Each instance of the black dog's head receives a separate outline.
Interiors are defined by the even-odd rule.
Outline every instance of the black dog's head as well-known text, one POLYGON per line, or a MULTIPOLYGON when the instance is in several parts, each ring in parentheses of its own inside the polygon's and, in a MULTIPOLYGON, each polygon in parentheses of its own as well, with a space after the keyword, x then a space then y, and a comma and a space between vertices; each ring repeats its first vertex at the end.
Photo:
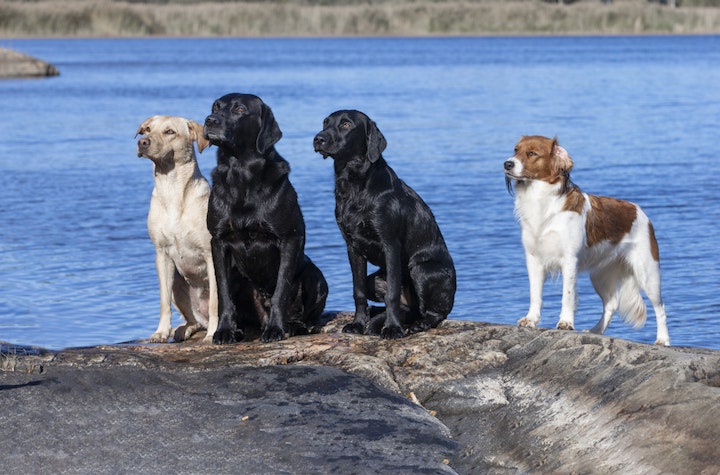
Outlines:
POLYGON ((212 112, 205 120, 204 135, 212 144, 220 147, 229 148, 237 152, 254 150, 263 155, 280 140, 282 134, 271 110, 259 97, 249 94, 230 93, 220 98, 213 103, 212 112))
POLYGON ((315 151, 319 153, 325 158, 330 156, 336 159, 347 160, 361 158, 374 162, 378 160, 387 144, 386 140, 373 121, 362 112, 354 110, 341 110, 333 113, 323 121, 323 130, 316 135, 313 142, 315 151))

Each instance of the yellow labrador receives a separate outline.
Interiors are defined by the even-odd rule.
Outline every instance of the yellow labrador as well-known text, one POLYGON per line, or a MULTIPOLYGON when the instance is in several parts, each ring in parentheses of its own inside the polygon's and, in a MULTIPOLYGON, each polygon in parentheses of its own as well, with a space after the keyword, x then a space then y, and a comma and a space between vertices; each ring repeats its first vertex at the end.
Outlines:
POLYGON ((148 217, 148 228, 150 237, 156 249, 156 264, 160 287, 160 320, 157 330, 149 339, 153 342, 166 342, 171 333, 171 301, 186 321, 173 332, 174 341, 184 341, 198 330, 208 329, 204 342, 211 342, 218 325, 218 311, 217 288, 211 249, 211 238, 206 222, 210 186, 199 170, 193 145, 197 141, 198 152, 202 152, 209 144, 203 136, 203 126, 185 118, 169 116, 152 116, 141 125, 136 134, 142 136, 137 143, 137 157, 146 157, 152 161, 155 181, 148 217))

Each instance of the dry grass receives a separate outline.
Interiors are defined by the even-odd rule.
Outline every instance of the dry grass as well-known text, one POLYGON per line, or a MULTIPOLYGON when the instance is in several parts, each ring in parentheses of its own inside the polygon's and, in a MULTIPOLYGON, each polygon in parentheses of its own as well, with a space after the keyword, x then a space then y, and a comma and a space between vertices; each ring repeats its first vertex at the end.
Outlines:
POLYGON ((107 37, 156 36, 348 36, 358 35, 411 36, 436 35, 624 34, 677 33, 699 34, 720 32, 720 8, 704 7, 674 9, 643 1, 617 0, 611 4, 589 2, 561 5, 534 0, 434 1, 430 0, 402 1, 377 0, 365 3, 311 0, 259 2, 185 1, 150 3, 136 1, 71 0, 60 3, 53 0, 22 1, 0 0, 0 37, 107 37))
POLYGON ((36 373, 42 373, 44 369, 42 363, 37 360, 37 358, 24 358, 27 356, 27 352, 23 351, 17 352, 14 348, 3 345, 0 345, 0 368, 0 372, 36 373))

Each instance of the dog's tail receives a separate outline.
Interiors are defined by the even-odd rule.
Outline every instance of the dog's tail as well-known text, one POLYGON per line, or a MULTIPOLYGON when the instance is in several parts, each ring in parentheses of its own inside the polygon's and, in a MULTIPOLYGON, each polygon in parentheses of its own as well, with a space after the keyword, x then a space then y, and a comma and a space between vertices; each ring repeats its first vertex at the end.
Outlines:
POLYGON ((645 324, 647 315, 646 305, 642 297, 639 284, 633 275, 628 275, 619 283, 618 294, 618 313, 624 321, 632 325, 636 329, 641 327, 645 324))

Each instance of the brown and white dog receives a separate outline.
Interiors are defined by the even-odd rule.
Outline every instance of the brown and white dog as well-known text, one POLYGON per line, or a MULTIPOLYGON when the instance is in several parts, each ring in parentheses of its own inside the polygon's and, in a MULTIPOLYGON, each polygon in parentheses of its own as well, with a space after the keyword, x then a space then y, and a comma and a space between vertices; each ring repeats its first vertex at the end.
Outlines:
POLYGON ((171 333, 172 301, 186 322, 175 329, 172 336, 176 342, 185 340, 198 330, 208 329, 204 342, 211 342, 218 324, 218 296, 211 247, 211 237, 206 224, 210 186, 199 170, 193 146, 195 141, 200 152, 210 144, 203 136, 203 126, 191 120, 172 116, 152 116, 142 123, 135 135, 143 135, 137 142, 137 155, 152 160, 155 185, 153 190, 148 217, 148 231, 156 250, 156 265, 160 287, 160 319, 157 331, 149 338, 153 342, 166 342, 171 333))
POLYGON ((527 315, 518 321, 519 326, 535 327, 540 320, 543 286, 548 273, 561 272, 563 281, 562 307, 557 329, 574 330, 574 316, 576 308, 576 284, 578 271, 588 271, 594 288, 603 301, 603 315, 590 332, 603 334, 616 311, 628 322, 639 328, 646 322, 646 307, 639 290, 643 290, 654 307, 657 323, 656 345, 670 345, 664 305, 661 297, 659 256, 658 247, 652 224, 640 207, 630 202, 583 193, 569 178, 574 163, 565 149, 555 139, 539 136, 524 136, 517 144, 514 155, 503 163, 509 191, 515 181, 515 213, 520 223, 530 285, 530 306, 527 315))

